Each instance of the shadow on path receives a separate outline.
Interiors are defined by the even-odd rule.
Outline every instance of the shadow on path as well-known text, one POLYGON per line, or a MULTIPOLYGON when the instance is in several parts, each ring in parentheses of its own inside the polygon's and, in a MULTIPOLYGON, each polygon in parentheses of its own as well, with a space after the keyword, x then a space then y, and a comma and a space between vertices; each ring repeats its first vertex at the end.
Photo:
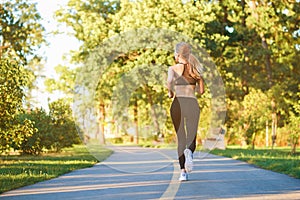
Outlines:
POLYGON ((190 180, 186 182, 178 182, 179 166, 177 162, 176 150, 154 149, 147 149, 136 147, 113 147, 114 153, 107 160, 96 165, 94 167, 75 171, 51 180, 46 181, 7 192, 0 195, 0 199, 35 200, 33 199, 54 200, 98 199, 100 200, 129 199, 133 200, 138 199, 273 199, 300 199, 300 180, 281 174, 257 168, 244 162, 209 154, 194 161, 194 170, 190 175, 190 180))

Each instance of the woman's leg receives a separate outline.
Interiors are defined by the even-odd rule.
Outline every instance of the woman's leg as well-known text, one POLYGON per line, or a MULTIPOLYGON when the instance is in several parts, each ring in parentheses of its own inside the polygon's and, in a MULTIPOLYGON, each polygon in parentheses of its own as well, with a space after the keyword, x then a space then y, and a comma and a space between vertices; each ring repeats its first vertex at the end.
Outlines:
POLYGON ((189 103, 187 105, 185 114, 186 124, 187 138, 186 142, 187 148, 188 148, 193 152, 195 151, 196 147, 197 130, 198 128, 200 113, 200 109, 198 103, 196 99, 189 99, 189 103))
POLYGON ((182 114, 181 103, 178 98, 174 98, 173 102, 172 103, 170 111, 172 120, 177 136, 177 148, 178 156, 180 167, 180 169, 184 169, 185 158, 183 153, 185 148, 186 148, 186 135, 184 127, 184 119, 182 114))

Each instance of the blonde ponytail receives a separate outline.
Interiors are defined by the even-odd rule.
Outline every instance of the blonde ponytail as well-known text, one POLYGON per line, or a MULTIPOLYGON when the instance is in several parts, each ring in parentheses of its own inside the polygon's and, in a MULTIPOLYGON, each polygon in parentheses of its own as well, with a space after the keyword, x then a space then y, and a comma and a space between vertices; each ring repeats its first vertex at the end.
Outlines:
POLYGON ((191 74, 190 74, 193 78, 198 80, 201 79, 201 75, 203 71, 203 67, 202 65, 196 57, 191 53, 189 56, 189 60, 188 61, 191 67, 191 74))
POLYGON ((191 52, 191 46, 187 43, 183 42, 181 42, 177 44, 175 48, 175 52, 179 54, 190 64, 191 68, 190 74, 193 78, 197 80, 201 79, 201 75, 203 71, 203 67, 202 65, 199 61, 191 52))

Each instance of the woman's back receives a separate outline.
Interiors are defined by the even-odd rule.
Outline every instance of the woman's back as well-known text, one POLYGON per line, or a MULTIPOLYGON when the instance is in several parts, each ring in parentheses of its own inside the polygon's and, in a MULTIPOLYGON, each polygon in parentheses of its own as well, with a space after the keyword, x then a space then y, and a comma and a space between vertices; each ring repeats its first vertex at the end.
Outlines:
POLYGON ((189 97, 196 98, 195 95, 195 88, 197 81, 191 76, 189 72, 190 70, 190 66, 187 64, 178 64, 172 67, 172 68, 174 72, 174 77, 175 93, 177 97, 189 97))

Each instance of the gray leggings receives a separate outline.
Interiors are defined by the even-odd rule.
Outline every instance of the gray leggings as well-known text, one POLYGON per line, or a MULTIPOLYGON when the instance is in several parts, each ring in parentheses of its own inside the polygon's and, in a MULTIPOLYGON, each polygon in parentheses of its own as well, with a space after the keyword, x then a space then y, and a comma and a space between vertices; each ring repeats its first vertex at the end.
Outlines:
POLYGON ((172 103, 170 110, 172 120, 177 136, 177 140, 178 144, 177 148, 180 167, 182 169, 184 169, 185 157, 183 153, 186 148, 189 148, 193 153, 196 148, 196 139, 199 120, 200 113, 200 109, 197 100, 193 98, 185 97, 175 97, 172 103))

